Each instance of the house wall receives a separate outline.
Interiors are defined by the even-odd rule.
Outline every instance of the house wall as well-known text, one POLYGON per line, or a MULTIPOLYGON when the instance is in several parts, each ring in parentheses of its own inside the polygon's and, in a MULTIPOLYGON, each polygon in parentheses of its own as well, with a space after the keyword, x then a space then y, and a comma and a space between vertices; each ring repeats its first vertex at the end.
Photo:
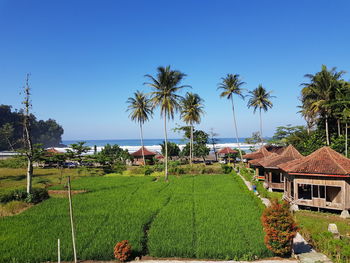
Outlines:
POLYGON ((284 186, 285 192, 285 199, 299 205, 310 206, 322 208, 345 210, 350 209, 350 183, 349 178, 335 177, 331 177, 299 175, 294 175, 284 174, 285 178, 284 186), (311 185, 311 200, 300 198, 298 188, 301 185, 311 185), (313 196, 313 185, 318 186, 325 186, 325 198, 317 198, 313 196), (333 187, 340 187, 339 194, 337 191, 338 188, 331 188, 333 187), (292 189, 294 186, 294 193, 292 193, 292 189), (327 201, 327 199, 332 199, 332 201, 327 201))
POLYGON ((273 173, 278 174, 283 172, 279 169, 273 169, 265 168, 265 178, 267 187, 272 189, 273 190, 283 190, 284 188, 284 183, 283 181, 284 177, 283 173, 281 177, 282 181, 278 183, 277 182, 273 182, 272 178, 273 174, 273 173))

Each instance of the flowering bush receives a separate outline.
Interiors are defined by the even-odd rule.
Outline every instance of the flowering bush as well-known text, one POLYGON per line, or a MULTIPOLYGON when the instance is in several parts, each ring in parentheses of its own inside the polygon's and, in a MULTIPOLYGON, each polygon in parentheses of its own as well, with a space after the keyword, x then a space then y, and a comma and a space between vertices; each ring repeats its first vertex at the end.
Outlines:
POLYGON ((117 243, 115 247, 114 248, 114 254, 115 258, 123 262, 129 259, 131 255, 131 246, 128 241, 129 240, 124 240, 122 241, 117 243))
POLYGON ((264 211, 262 217, 262 222, 265 233, 265 238, 264 240, 267 248, 277 255, 284 256, 290 255, 292 250, 292 242, 297 232, 298 228, 294 220, 292 215, 289 210, 289 206, 287 202, 279 203, 277 199, 272 200, 271 206, 267 207, 264 211))

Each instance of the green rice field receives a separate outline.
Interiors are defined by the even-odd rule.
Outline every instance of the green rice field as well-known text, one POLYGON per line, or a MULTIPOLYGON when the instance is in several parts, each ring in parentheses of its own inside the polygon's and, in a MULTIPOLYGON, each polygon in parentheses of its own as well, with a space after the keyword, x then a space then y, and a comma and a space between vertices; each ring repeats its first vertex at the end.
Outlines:
MULTIPOLYGON (((87 177, 72 181, 72 190, 88 190, 88 192, 73 196, 73 202, 77 242, 78 259, 87 259, 104 260, 113 259, 113 248, 116 242, 126 239, 130 241, 134 255, 149 255, 155 257, 172 257, 222 259, 253 259, 271 256, 263 242, 263 233, 260 219, 263 207, 259 199, 247 190, 240 178, 234 175, 202 175, 192 176, 170 177, 170 183, 150 177, 113 176, 109 177, 87 177)), ((61 239, 61 254, 63 260, 72 260, 72 249, 67 198, 56 197, 47 200, 16 216, 0 218, 0 262, 34 262, 57 261, 57 239, 61 239)))

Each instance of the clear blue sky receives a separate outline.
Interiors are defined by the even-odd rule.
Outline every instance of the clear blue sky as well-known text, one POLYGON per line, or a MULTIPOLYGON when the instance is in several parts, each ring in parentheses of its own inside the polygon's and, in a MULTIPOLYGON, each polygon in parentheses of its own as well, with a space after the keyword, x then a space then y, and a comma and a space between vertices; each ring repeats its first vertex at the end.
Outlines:
MULTIPOLYGON (((276 126, 290 124, 303 124, 297 108, 301 82, 305 73, 315 73, 324 64, 343 70, 350 71, 350 1, 330 1, 326 0, 292 1, 269 0, 243 1, 191 1, 187 0, 181 1, 94 1, 0 0, 0 104, 9 104, 19 109, 21 98, 19 94, 26 72, 32 72, 31 83, 33 91, 33 112, 41 119, 54 118, 65 128, 64 139, 106 139, 139 138, 139 130, 137 125, 128 120, 125 101, 136 90, 151 91, 148 87, 143 86, 144 74, 154 74, 158 65, 170 65, 188 75, 184 83, 193 86, 192 91, 204 97, 206 114, 199 128, 206 130, 212 127, 223 137, 233 137, 232 116, 229 102, 219 98, 216 88, 220 78, 229 73, 236 73, 241 75, 246 84, 245 88, 251 90, 261 83, 276 96, 273 109, 264 115, 264 134, 271 136, 276 126)), ((246 102, 236 98, 238 122, 240 137, 245 137, 258 130, 258 115, 247 109, 246 102)), ((163 124, 157 111, 153 119, 145 127, 145 138, 163 138, 163 124)), ((180 122, 178 116, 170 127, 180 122)), ((180 137, 174 133, 169 137, 180 137)))

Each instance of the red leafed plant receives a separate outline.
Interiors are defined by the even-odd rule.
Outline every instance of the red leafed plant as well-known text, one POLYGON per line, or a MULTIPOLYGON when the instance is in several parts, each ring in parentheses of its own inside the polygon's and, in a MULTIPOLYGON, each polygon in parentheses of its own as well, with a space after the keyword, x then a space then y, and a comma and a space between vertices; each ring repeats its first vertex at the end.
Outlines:
POLYGON ((115 258, 122 262, 126 261, 130 258, 131 254, 131 246, 128 241, 129 240, 124 240, 122 241, 117 243, 115 247, 114 248, 114 254, 115 258))
POLYGON ((267 248, 277 255, 282 256, 287 256, 291 254, 292 250, 292 242, 298 230, 298 228, 291 213, 289 209, 289 205, 287 202, 279 203, 277 199, 272 201, 271 205, 264 210, 262 217, 262 222, 265 233, 265 238, 264 240, 267 248))

